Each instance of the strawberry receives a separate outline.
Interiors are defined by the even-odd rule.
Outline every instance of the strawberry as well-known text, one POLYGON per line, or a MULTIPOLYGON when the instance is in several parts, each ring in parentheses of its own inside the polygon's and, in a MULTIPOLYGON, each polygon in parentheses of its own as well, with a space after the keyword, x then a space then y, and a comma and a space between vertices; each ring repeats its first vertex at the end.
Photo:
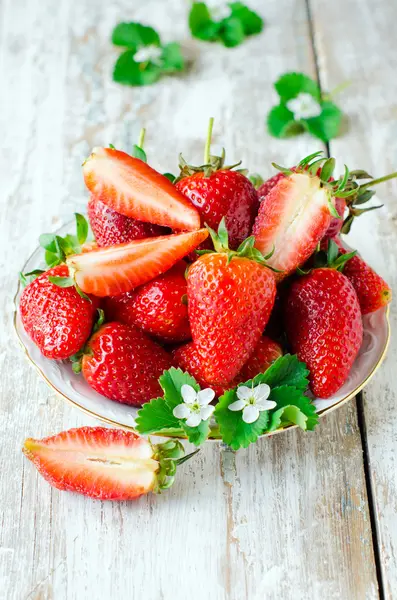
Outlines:
POLYGON ((246 363, 245 363, 237 377, 238 377, 239 382, 244 382, 250 380, 260 373, 264 373, 275 360, 284 354, 280 345, 272 340, 268 337, 263 335, 259 340, 252 354, 246 363))
POLYGON ((68 277, 68 268, 63 264, 54 267, 35 278, 23 291, 21 295, 19 308, 22 322, 27 333, 46 358, 59 360, 66 359, 78 352, 85 343, 89 336, 94 323, 98 302, 97 298, 82 298, 74 287, 61 287, 50 281, 49 277, 60 278, 68 277))
POLYGON ((363 329, 359 303, 353 286, 344 274, 333 268, 318 268, 293 283, 286 303, 285 314, 286 333, 293 350, 301 361, 305 362, 310 372, 310 388, 316 397, 327 398, 336 393, 346 380, 362 343, 363 329))
MULTIPOLYGON (((347 261, 344 267, 343 273, 349 279, 355 290, 360 304, 361 312, 364 315, 375 311, 391 302, 392 296, 392 290, 382 277, 377 274, 359 255, 355 255, 347 261)), ((348 251, 343 246, 341 241, 337 238, 334 239, 339 249, 339 253, 345 255, 348 251)))
POLYGON ((92 231, 99 246, 111 246, 116 244, 127 243, 134 240, 158 236, 169 233, 167 229, 128 217, 117 212, 91 195, 88 205, 88 216, 92 231))
POLYGON ((216 397, 220 397, 227 389, 235 387, 238 384, 233 381, 228 385, 227 384, 223 385, 211 384, 206 380, 203 371, 202 363, 196 347, 192 341, 188 343, 180 346, 172 351, 172 356, 176 365, 194 377, 202 389, 209 388, 214 390, 216 397))
POLYGON ((98 500, 131 500, 149 492, 158 492, 172 485, 176 466, 193 455, 183 456, 183 447, 179 441, 173 440, 163 444, 153 445, 146 439, 132 432, 102 427, 82 427, 62 432, 56 435, 39 440, 30 438, 25 441, 22 452, 31 460, 39 472, 50 485, 60 490, 75 492, 98 500))
POLYGON ((195 248, 208 237, 208 230, 202 229, 197 231, 139 240, 106 248, 102 248, 86 253, 66 257, 66 262, 69 268, 70 275, 83 292, 101 297, 121 294, 146 283, 169 269, 177 262, 195 248))
POLYGON ((273 306, 276 290, 274 274, 267 267, 263 256, 253 248, 254 238, 249 238, 235 251, 228 250, 227 233, 224 220, 222 220, 217 235, 211 231, 216 253, 203 254, 189 269, 187 281, 188 297, 188 308, 192 334, 202 365, 205 378, 209 383, 225 385, 232 381, 252 353, 261 336, 273 306))
POLYGON ((167 178, 153 169, 142 160, 132 157, 125 153, 111 148, 100 148, 95 148, 83 165, 83 170, 86 186, 96 199, 102 202, 117 212, 134 219, 179 230, 197 230, 200 226, 200 216, 198 212, 167 178))
POLYGON ((181 172, 176 184, 176 188, 187 197, 200 213, 202 225, 206 224, 213 229, 217 230, 222 218, 225 217, 226 225, 229 236, 229 244, 232 249, 236 249, 250 234, 259 206, 257 193, 252 183, 242 172, 230 170, 234 167, 224 167, 224 155, 220 157, 210 156, 209 152, 213 121, 211 118, 204 160, 205 164, 199 167, 188 166, 181 156, 181 172))
MULTIPOLYGON (((100 327, 89 340, 84 349, 81 364, 81 370, 88 384, 99 393, 106 397, 119 402, 135 406, 139 406, 162 394, 158 379, 161 374, 172 366, 171 359, 165 350, 136 327, 114 322, 110 322, 100 327)), ((74 365, 74 371, 79 370, 74 365)))
MULTIPOLYGON (((287 176, 282 172, 280 171, 267 180, 257 189, 257 193, 260 201, 267 196, 272 189, 278 184, 280 180, 284 179, 287 176)), ((296 171, 296 167, 292 167, 290 171, 296 171)))
POLYGON ((338 195, 343 196, 343 186, 339 192, 339 183, 329 182, 335 163, 334 159, 325 160, 320 172, 320 178, 315 174, 318 170, 318 160, 311 164, 312 155, 300 162, 295 172, 285 169, 286 177, 281 178, 261 202, 259 212, 253 228, 253 233, 256 239, 255 246, 264 254, 274 251, 268 262, 270 266, 280 271, 275 277, 280 280, 293 272, 307 260, 314 251, 317 245, 324 236, 331 222, 332 216, 339 216, 335 208, 333 194, 337 185, 338 195))
POLYGON ((133 291, 106 299, 104 307, 108 319, 128 324, 134 324, 147 333, 168 342, 178 342, 187 340, 191 337, 186 298, 187 288, 185 273, 187 265, 184 261, 180 261, 168 271, 133 291))

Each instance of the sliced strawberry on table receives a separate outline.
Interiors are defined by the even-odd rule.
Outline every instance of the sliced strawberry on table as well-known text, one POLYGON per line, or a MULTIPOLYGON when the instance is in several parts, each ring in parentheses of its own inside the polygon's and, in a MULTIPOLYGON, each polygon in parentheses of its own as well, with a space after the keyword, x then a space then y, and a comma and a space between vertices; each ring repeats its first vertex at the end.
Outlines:
POLYGON ((187 285, 185 275, 187 265, 183 260, 174 265, 170 270, 136 289, 130 292, 105 299, 104 308, 108 319, 135 325, 147 333, 165 342, 181 342, 191 338, 187 306, 187 285))
MULTIPOLYGON (((225 217, 226 227, 228 232, 230 248, 235 249, 249 236, 259 207, 258 196, 254 186, 244 173, 234 170, 237 165, 230 167, 224 166, 224 153, 219 157, 210 155, 210 146, 212 131, 213 119, 210 120, 206 148, 205 147, 204 165, 196 167, 188 165, 184 159, 180 156, 180 174, 175 185, 178 190, 184 194, 196 208, 200 214, 202 225, 206 224, 213 229, 217 230, 221 219, 225 217)), ((211 247, 209 239, 205 246, 211 247)))
POLYGON ((89 221, 96 240, 99 246, 111 246, 116 244, 127 243, 134 240, 160 236, 170 233, 169 229, 131 218, 117 212, 102 202, 91 195, 89 200, 87 209, 89 221))
POLYGON ((22 323, 27 333, 46 358, 59 360, 66 359, 78 352, 85 343, 91 332, 99 303, 98 299, 81 297, 74 286, 68 287, 61 287, 54 282, 68 277, 68 267, 64 264, 53 267, 36 277, 22 292, 19 307, 22 323))
POLYGON ((163 444, 153 445, 147 440, 132 432, 102 427, 82 427, 77 429, 71 429, 40 440, 29 438, 24 442, 23 453, 36 467, 39 472, 50 485, 60 490, 75 492, 98 500, 131 500, 149 492, 159 492, 170 487, 173 483, 176 466, 188 459, 191 455, 184 456, 183 446, 177 440, 171 440, 163 444))
POLYGON ((171 357, 161 346, 149 338, 136 327, 114 322, 110 322, 100 327, 88 341, 80 356, 75 357, 74 370, 82 373, 87 382, 95 391, 112 400, 135 406, 139 406, 162 394, 158 379, 163 372, 172 366, 171 357))
POLYGON ((94 149, 83 165, 83 170, 86 186, 96 199, 102 202, 117 212, 129 217, 142 221, 178 230, 194 230, 200 228, 200 216, 198 212, 186 198, 175 187, 171 181, 141 160, 116 149, 99 147, 94 149))
POLYGON ((67 257, 66 261, 69 268, 70 275, 83 292, 100 297, 117 295, 131 290, 147 282, 166 271, 195 248, 208 237, 208 232, 205 228, 197 231, 139 240, 106 248, 102 248, 88 253, 67 257))

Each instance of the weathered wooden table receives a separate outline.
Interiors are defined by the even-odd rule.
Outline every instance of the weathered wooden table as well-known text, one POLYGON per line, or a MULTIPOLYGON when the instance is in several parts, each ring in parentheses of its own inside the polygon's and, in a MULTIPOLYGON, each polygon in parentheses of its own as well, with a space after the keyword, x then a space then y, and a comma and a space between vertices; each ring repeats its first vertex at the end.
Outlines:
MULTIPOLYGON (((129 1, 3 0, 0 5, 1 257, 1 492, 0 597, 9 600, 104 600, 110 598, 249 600, 363 599, 397 598, 397 473, 396 340, 392 342, 385 364, 361 395, 323 419, 315 433, 290 432, 264 440, 237 455, 209 442, 195 460, 180 469, 176 484, 167 494, 143 498, 135 503, 101 503, 51 489, 23 457, 20 448, 25 436, 42 436, 94 421, 57 398, 26 363, 13 334, 12 303, 19 268, 36 245, 39 232, 53 230, 87 202, 80 167, 92 146, 112 143, 128 151, 142 126, 147 127, 147 152, 154 167, 175 171, 177 150, 200 161, 207 120, 212 114, 216 120, 214 142, 227 148, 230 161, 241 158, 250 169, 270 176, 270 161, 288 165, 322 145, 306 135, 288 142, 269 138, 263 120, 275 99, 271 85, 283 71, 300 70, 317 77, 323 89, 329 90, 346 80, 352 83, 338 98, 349 118, 349 130, 329 145, 332 154, 353 168, 364 168, 376 176, 397 169, 396 3, 389 0, 273 0, 248 2, 266 18, 265 31, 233 51, 189 39, 187 24, 188 3, 181 0, 134 2, 129 1), (111 68, 117 54, 108 40, 112 28, 120 19, 152 23, 169 40, 181 39, 195 63, 187 74, 141 89, 123 88, 111 82, 111 68)), ((349 239, 372 265, 397 288, 396 242, 397 226, 397 182, 382 186, 378 195, 386 207, 361 218, 349 239)), ((392 328, 397 318, 391 307, 392 328)))

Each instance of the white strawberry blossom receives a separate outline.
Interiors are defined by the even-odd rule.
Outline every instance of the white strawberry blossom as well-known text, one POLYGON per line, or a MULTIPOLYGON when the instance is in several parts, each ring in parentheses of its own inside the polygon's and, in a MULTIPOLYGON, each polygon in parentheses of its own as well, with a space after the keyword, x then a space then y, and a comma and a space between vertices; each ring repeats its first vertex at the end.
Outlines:
POLYGON ((183 402, 175 407, 173 410, 173 415, 179 419, 186 420, 186 425, 190 427, 197 427, 202 421, 206 421, 213 414, 215 407, 210 405, 210 402, 215 398, 215 392, 209 388, 196 392, 192 386, 185 384, 181 388, 181 393, 183 402))
POLYGON ((298 121, 302 119, 307 119, 319 116, 322 110, 320 104, 315 100, 311 94, 305 93, 300 93, 297 97, 290 100, 286 103, 287 108, 294 114, 294 119, 298 121))
POLYGON ((225 3, 214 2, 210 2, 209 5, 209 9, 212 17, 218 21, 223 20, 227 18, 231 15, 231 9, 229 5, 225 3))
POLYGON ((161 58, 163 53, 162 48, 156 45, 152 44, 151 45, 145 46, 140 47, 134 55, 133 58, 135 62, 140 63, 152 62, 153 63, 159 65, 161 64, 161 58))
POLYGON ((259 384, 258 386, 254 387, 241 386, 237 388, 237 394, 238 400, 232 403, 228 407, 230 411, 242 411, 242 418, 244 422, 248 424, 253 423, 259 419, 260 412, 272 409, 276 407, 276 402, 267 400, 270 394, 271 388, 266 384, 259 384))

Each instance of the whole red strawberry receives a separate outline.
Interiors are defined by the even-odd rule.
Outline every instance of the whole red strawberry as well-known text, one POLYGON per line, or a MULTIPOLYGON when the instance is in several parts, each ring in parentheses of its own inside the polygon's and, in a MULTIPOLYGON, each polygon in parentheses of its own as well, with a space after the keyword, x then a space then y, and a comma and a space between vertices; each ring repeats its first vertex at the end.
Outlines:
POLYGON ((189 199, 199 212, 202 225, 206 224, 213 229, 217 230, 221 220, 224 216, 229 237, 230 248, 236 249, 244 239, 249 236, 259 207, 257 191, 249 180, 244 174, 224 167, 224 155, 220 157, 210 156, 209 151, 213 120, 211 118, 203 166, 197 167, 191 167, 181 158, 181 173, 176 184, 176 188, 189 199))
POLYGON ((229 385, 218 385, 209 383, 205 378, 202 365, 201 360, 194 342, 190 342, 181 346, 180 346, 172 351, 172 355, 176 365, 184 371, 188 372, 191 376, 193 376, 202 389, 209 388, 213 389, 217 397, 221 397, 227 389, 235 387, 238 384, 232 381, 229 385))
POLYGON ((286 333, 293 350, 301 361, 305 362, 310 372, 310 388, 316 397, 327 398, 335 394, 345 382, 362 343, 363 330, 360 307, 355 290, 345 275, 333 268, 319 268, 300 278, 292 284, 285 310, 286 333))
POLYGON ((179 342, 187 340, 191 337, 187 306, 187 287, 185 273, 187 265, 184 261, 180 261, 168 271, 133 291, 106 299, 104 306, 107 318, 111 320, 119 321, 123 323, 136 325, 147 333, 168 342, 179 342))
POLYGON ((163 348, 150 339, 136 327, 131 327, 121 323, 112 322, 104 325, 92 336, 86 345, 81 367, 84 376, 88 384, 99 393, 115 401, 135 406, 139 406, 162 394, 158 379, 161 374, 172 366, 171 358, 163 348))
POLYGON ((212 231, 213 242, 217 252, 202 255, 189 269, 187 282, 188 294, 188 307, 192 336, 201 361, 205 378, 209 383, 224 385, 232 381, 252 353, 261 336, 273 306, 276 290, 274 274, 265 264, 263 256, 253 248, 254 238, 248 238, 240 247, 237 252, 229 251, 227 243, 227 232, 222 219, 217 235, 212 231))
POLYGON ((169 229, 131 218, 119 213, 91 195, 88 204, 87 212, 89 221, 96 240, 99 246, 111 246, 117 244, 126 243, 134 240, 165 235, 171 232, 169 229))
MULTIPOLYGON (((363 315, 373 312, 390 303, 392 298, 392 290, 385 280, 374 271, 359 255, 355 255, 346 262, 343 272, 355 289, 360 305, 361 311, 363 315)), ((340 240, 337 239, 333 240, 337 243, 340 254, 345 254, 349 251, 344 248, 340 240)))
POLYGON ((182 444, 176 440, 162 444, 153 445, 150 441, 132 432, 102 427, 83 427, 62 432, 40 440, 30 438, 25 441, 22 452, 35 466, 39 472, 50 485, 58 489, 77 493, 100 500, 131 500, 151 491, 155 493, 172 486, 176 466, 191 456, 186 456, 182 459, 184 452, 182 444))
POLYGON ((68 277, 68 268, 64 264, 55 267, 41 274, 22 291, 20 302, 20 313, 22 322, 26 331, 45 357, 59 360, 66 359, 79 351, 85 343, 91 332, 99 303, 98 299, 93 297, 89 300, 81 297, 73 286, 64 288, 56 285, 50 281, 48 277, 68 277))
POLYGON ((273 362, 279 358, 283 354, 281 346, 266 336, 261 336, 261 337, 252 354, 242 368, 237 377, 240 382, 244 382, 255 377, 257 375, 266 371, 273 362))

